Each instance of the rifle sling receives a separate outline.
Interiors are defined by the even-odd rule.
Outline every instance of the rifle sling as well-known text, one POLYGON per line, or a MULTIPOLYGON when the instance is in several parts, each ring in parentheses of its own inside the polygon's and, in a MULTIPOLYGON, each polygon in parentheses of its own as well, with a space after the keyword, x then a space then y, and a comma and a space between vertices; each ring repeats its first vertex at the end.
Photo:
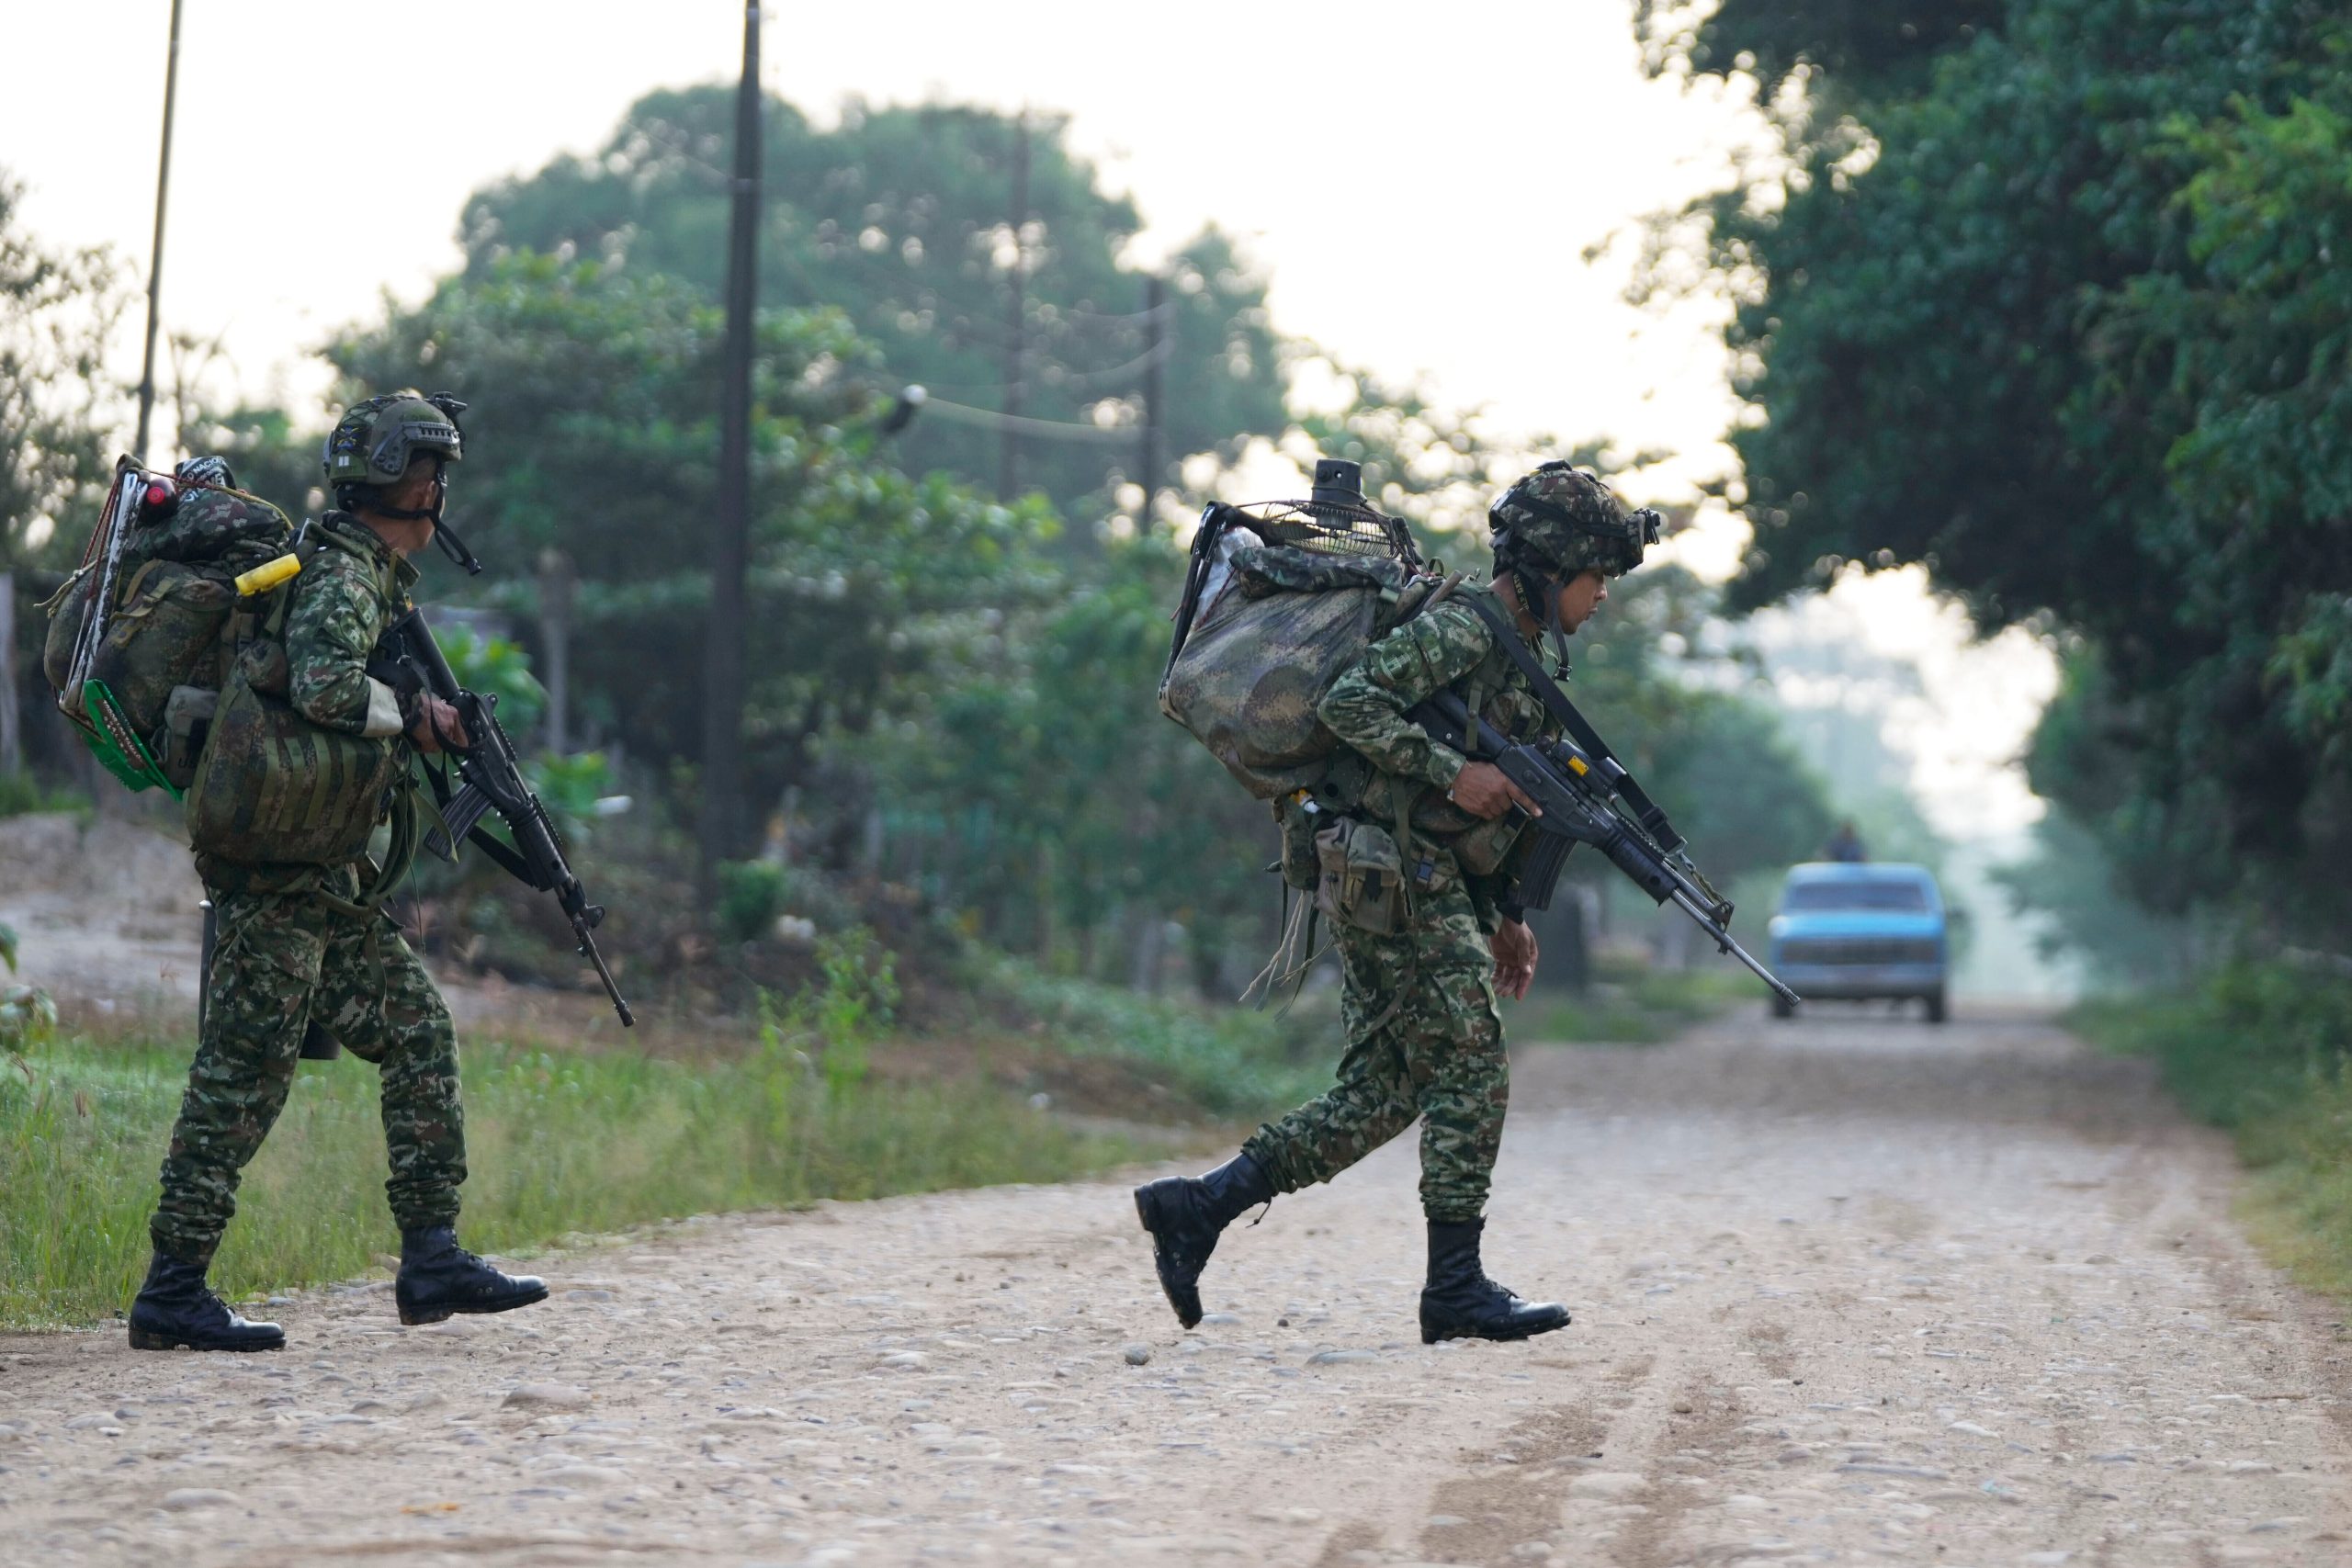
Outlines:
POLYGON ((1526 677, 1540 700, 1582 750, 1595 761, 1614 763, 1619 773, 1614 787, 1646 829, 1662 839, 1669 851, 1683 841, 1661 810, 1651 800, 1555 680, 1544 670, 1487 594, 1470 593, 1459 599, 1487 623, 1502 649, 1526 677))

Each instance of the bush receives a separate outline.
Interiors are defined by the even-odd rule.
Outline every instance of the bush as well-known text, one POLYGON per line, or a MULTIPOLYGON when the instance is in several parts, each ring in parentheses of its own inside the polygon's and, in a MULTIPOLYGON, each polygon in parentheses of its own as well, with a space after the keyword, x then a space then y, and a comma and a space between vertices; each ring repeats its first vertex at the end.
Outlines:
POLYGON ((28 772, 0 773, 0 818, 41 813, 64 812, 85 819, 91 814, 92 805, 85 795, 67 790, 51 790, 28 772))

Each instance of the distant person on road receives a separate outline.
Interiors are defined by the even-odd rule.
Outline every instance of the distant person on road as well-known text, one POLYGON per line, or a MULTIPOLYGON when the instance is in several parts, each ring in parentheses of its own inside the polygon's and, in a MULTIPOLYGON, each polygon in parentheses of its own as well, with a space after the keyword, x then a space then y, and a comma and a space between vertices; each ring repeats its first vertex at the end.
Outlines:
POLYGON ((1852 819, 1849 818, 1840 821, 1823 848, 1822 858, 1826 861, 1851 863, 1864 863, 1869 859, 1866 848, 1852 819))
POLYGON ((280 1114, 311 1025, 379 1069, 390 1208, 403 1237, 394 1294, 403 1324, 518 1308, 546 1298, 540 1279, 505 1276, 457 1245, 454 1228, 466 1164, 455 1032, 442 996, 379 905, 404 867, 397 854, 381 873, 357 850, 390 812, 396 843, 414 844, 415 804, 403 793, 412 754, 467 745, 456 711, 428 693, 402 693, 368 672, 378 641, 406 607, 417 570, 406 558, 433 539, 460 444, 457 400, 402 391, 356 404, 328 436, 324 464, 336 507, 308 525, 288 602, 238 653, 194 792, 230 791, 242 835, 228 847, 198 840, 197 863, 216 918, 199 1044, 161 1173, 162 1199, 151 1222, 152 1266, 129 1314, 129 1343, 137 1349, 276 1350, 286 1341, 277 1325, 244 1321, 207 1287, 208 1269, 233 1210, 241 1174, 280 1114))
POLYGON ((1490 583, 1467 587, 1377 641, 1320 701, 1318 716, 1363 763, 1352 789, 1342 768, 1315 792, 1319 810, 1385 831, 1410 822, 1401 858, 1408 897, 1367 912, 1360 923, 1334 918, 1348 1046, 1332 1089, 1258 1130, 1232 1160, 1200 1178, 1159 1179, 1134 1192, 1165 1294, 1186 1328, 1203 1316, 1197 1281, 1224 1228, 1250 1208, 1315 1182, 1328 1181, 1420 1119, 1420 1199, 1428 1227, 1428 1269, 1419 1312, 1423 1342, 1461 1337, 1516 1340, 1567 1325, 1561 1304, 1527 1303, 1482 1271, 1482 1219, 1508 1106, 1509 1071, 1496 992, 1523 998, 1537 967, 1537 944, 1517 901, 1514 856, 1533 803, 1495 766, 1435 743, 1408 714, 1440 692, 1453 692, 1500 731, 1556 739, 1563 728, 1501 638, 1508 637, 1532 665, 1548 635, 1557 667, 1566 673, 1566 640, 1607 601, 1609 579, 1634 568, 1657 535, 1654 513, 1630 512, 1599 479, 1555 461, 1516 481, 1491 506, 1495 564, 1490 583))

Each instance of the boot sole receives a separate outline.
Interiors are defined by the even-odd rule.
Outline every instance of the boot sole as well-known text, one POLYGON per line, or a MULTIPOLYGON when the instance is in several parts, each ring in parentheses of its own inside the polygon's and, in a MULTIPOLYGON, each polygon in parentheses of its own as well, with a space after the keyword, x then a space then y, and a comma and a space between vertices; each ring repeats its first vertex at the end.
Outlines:
POLYGON ((1454 1339, 1483 1339, 1492 1342, 1509 1343, 1521 1341, 1569 1326, 1573 1320, 1564 1317, 1559 1323, 1527 1326, 1502 1333, 1483 1333, 1474 1329, 1466 1328, 1453 1332, 1435 1332, 1424 1324, 1421 1330, 1422 1342, 1426 1345, 1454 1339))
POLYGON ((129 1332, 129 1343, 131 1349, 148 1351, 169 1351, 184 1349, 200 1353, 206 1352, 247 1353, 282 1350, 286 1345, 283 1337, 274 1341, 203 1343, 186 1337, 131 1328, 129 1332))
MULTIPOLYGON (((1133 1197, 1141 1228, 1154 1239, 1155 1277, 1159 1277, 1158 1237, 1159 1224, 1166 1217, 1159 1213, 1159 1196, 1154 1190, 1156 1183, 1133 1189, 1133 1197)), ((1197 1325, 1202 1314, 1196 1312, 1188 1317, 1183 1307, 1179 1303, 1163 1277, 1159 1280, 1165 1298, 1177 1316, 1181 1326, 1188 1330, 1197 1325)))
POLYGON ((550 1292, 543 1286, 535 1293, 492 1304, 467 1304, 413 1309, 404 1305, 399 1308, 399 1320, 404 1326, 423 1326, 443 1322, 455 1315, 487 1315, 515 1310, 545 1301, 550 1292))

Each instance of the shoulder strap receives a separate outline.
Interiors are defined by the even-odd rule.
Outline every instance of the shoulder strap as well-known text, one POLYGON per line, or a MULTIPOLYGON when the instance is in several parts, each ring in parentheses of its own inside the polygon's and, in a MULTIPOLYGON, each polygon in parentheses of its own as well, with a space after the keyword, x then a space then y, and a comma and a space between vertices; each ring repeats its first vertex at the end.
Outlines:
POLYGON ((1686 842, 1576 707, 1566 693, 1543 667, 1487 594, 1474 592, 1458 597, 1487 622, 1503 650, 1527 679, 1539 699, 1576 742, 1596 762, 1605 764, 1615 789, 1647 831, 1671 854, 1686 842))

